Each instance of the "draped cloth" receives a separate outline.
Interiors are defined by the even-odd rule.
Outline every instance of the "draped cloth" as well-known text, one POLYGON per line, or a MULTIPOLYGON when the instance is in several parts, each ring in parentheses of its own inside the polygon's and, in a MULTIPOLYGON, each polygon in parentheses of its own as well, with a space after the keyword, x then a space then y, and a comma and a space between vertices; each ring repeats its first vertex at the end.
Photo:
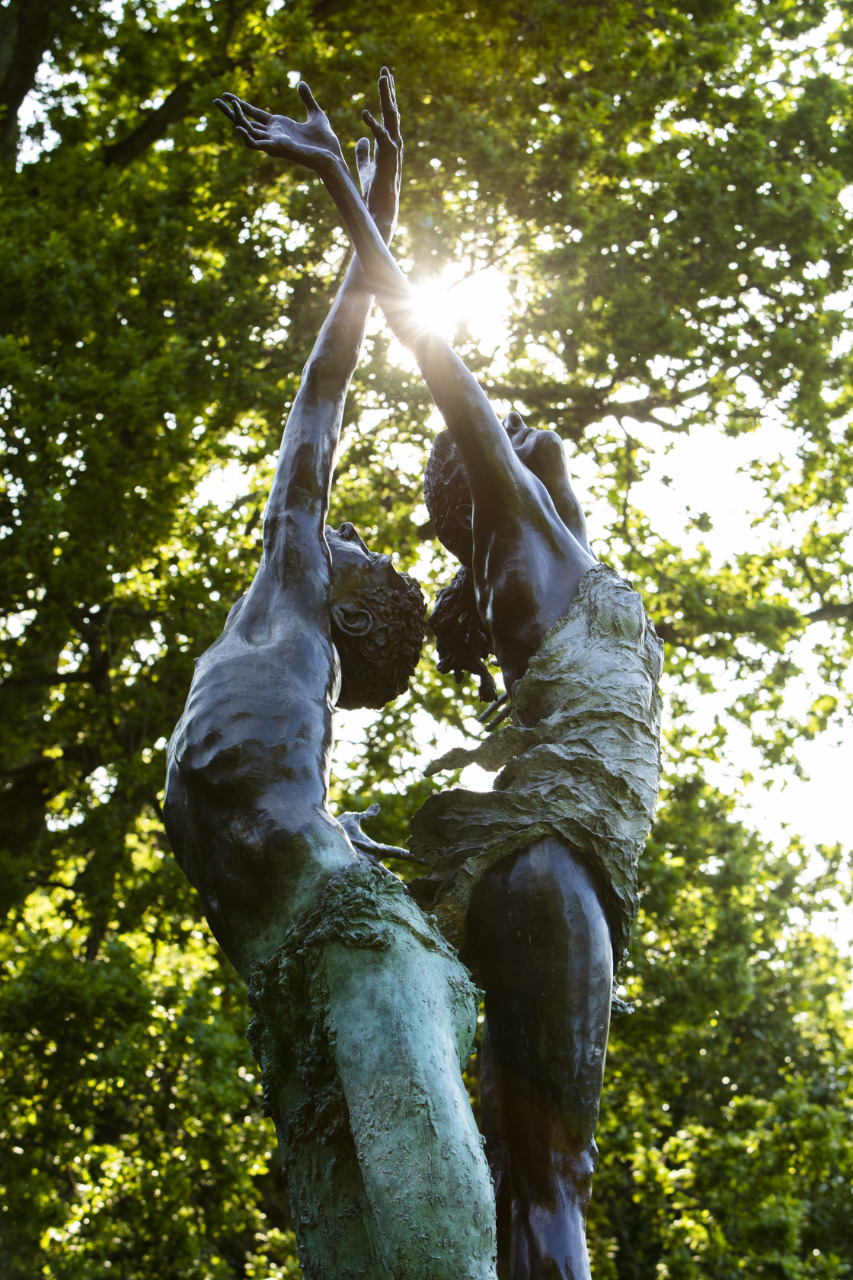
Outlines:
POLYGON ((490 1181, 478 1133, 458 1074, 468 1055, 475 1032, 480 995, 448 943, 414 904, 402 883, 386 869, 362 857, 330 878, 314 911, 292 929, 275 953, 252 966, 248 994, 255 1014, 247 1034, 262 1071, 266 1112, 275 1118, 288 1196, 305 1280, 413 1280, 434 1272, 435 1255, 455 1259, 466 1249, 459 1274, 477 1280, 494 1280, 494 1212, 490 1181), (446 1076, 450 1061, 457 1070, 458 1086, 451 1092, 446 1076))
POLYGON ((475 884, 495 862, 547 835, 564 839, 584 858, 596 880, 610 928, 616 969, 625 953, 637 907, 637 864, 652 822, 659 784, 661 699, 658 689, 664 650, 638 594, 612 570, 597 564, 584 575, 567 613, 550 627, 524 675, 511 689, 512 720, 473 749, 455 749, 430 765, 428 774, 473 763, 498 772, 491 792, 479 793, 457 788, 433 794, 413 817, 409 846, 432 870, 409 887, 423 908, 435 913, 442 932, 464 954, 466 912, 475 884))

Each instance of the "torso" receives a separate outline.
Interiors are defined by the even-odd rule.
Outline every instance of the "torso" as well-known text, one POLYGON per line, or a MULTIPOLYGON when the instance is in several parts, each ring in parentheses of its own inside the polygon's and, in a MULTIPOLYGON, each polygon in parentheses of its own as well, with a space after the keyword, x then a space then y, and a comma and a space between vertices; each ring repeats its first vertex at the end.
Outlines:
POLYGON ((165 817, 176 855, 202 897, 210 925, 231 960, 245 975, 251 960, 273 951, 296 921, 314 906, 327 877, 355 859, 351 845, 326 809, 333 701, 337 691, 338 667, 327 619, 306 618, 298 597, 282 588, 262 567, 240 609, 217 640, 198 661, 186 707, 170 744, 165 817))
POLYGON ((474 551, 472 565, 479 613, 491 636, 507 691, 520 679, 550 626, 567 612, 585 572, 597 562, 562 522, 543 483, 526 470, 517 513, 507 516, 489 504, 484 509, 474 501, 473 522, 474 551))

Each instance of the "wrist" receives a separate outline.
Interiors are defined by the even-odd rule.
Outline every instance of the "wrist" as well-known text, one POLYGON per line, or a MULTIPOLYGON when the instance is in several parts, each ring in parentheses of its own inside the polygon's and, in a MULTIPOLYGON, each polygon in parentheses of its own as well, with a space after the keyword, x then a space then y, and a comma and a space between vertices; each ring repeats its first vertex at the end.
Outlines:
POLYGON ((397 218, 396 213, 391 215, 384 213, 371 210, 368 203, 368 209, 374 222, 376 227, 386 244, 390 243, 397 225, 397 218))
POLYGON ((316 174, 325 184, 333 186, 338 185, 342 182, 352 181, 351 175, 348 166, 343 158, 326 154, 319 156, 315 169, 316 174))

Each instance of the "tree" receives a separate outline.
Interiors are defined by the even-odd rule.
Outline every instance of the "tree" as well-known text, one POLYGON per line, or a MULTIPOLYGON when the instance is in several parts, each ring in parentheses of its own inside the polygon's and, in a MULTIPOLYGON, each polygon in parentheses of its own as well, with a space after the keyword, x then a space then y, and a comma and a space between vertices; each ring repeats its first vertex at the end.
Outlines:
MULTIPOLYGON (((799 843, 771 850, 742 826, 703 777, 703 760, 724 754, 731 723, 747 724, 769 768, 796 759, 797 741, 828 729, 844 711, 853 609, 845 511, 852 439, 844 324, 853 255, 843 190, 853 179, 846 66, 851 6, 768 0, 516 6, 489 0, 470 10, 334 0, 271 7, 252 0, 162 4, 12 0, 0 13, 0 142, 6 165, 2 211, 3 571, 2 899, 7 921, 0 1017, 4 1034, 3 1259, 7 1275, 102 1276, 108 1262, 126 1277, 297 1274, 244 1028, 245 997, 200 925, 196 903, 171 860, 158 816, 165 744, 188 689, 191 666, 254 569, 264 488, 281 420, 343 262, 343 241, 322 190, 235 146, 210 104, 225 87, 285 110, 298 73, 307 79, 343 137, 358 137, 360 112, 383 60, 396 71, 408 144, 401 251, 421 279, 460 259, 471 272, 496 262, 513 282, 512 334, 494 358, 458 337, 494 395, 560 432, 593 480, 599 548, 640 588, 669 647, 670 731, 666 796, 645 868, 646 894, 626 985, 639 1010, 614 1031, 591 1234, 598 1276, 845 1275, 851 1044, 843 1022, 844 971, 834 950, 808 923, 846 880, 840 850, 826 850, 818 873, 799 843), (753 544, 723 563, 702 510, 679 546, 634 496, 661 451, 689 430, 739 438, 770 420, 791 448, 752 467, 765 499, 753 544), (823 678, 806 716, 791 714, 800 636, 813 636, 823 678), (728 707, 697 729, 696 706, 724 680, 738 679, 728 707), (223 509, 201 482, 238 466, 243 485, 223 509)), ((419 508, 420 461, 430 432, 426 394, 377 329, 354 391, 338 504, 377 548, 422 561, 428 582, 444 571, 419 508)), ((443 682, 427 660, 415 695, 378 716, 339 787, 343 807, 382 801, 377 836, 397 845, 428 786, 414 767, 435 718, 462 725, 474 694, 443 682)))

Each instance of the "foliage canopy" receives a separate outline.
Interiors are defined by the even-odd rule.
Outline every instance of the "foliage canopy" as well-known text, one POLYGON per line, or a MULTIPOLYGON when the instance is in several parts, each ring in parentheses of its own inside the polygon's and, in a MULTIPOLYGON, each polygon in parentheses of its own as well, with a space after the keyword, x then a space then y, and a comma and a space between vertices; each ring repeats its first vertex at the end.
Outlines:
MULTIPOLYGON (((289 113, 298 76, 308 80, 342 137, 354 141, 382 62, 395 71, 407 140, 400 253, 420 280, 458 261, 469 274, 497 266, 511 285, 509 328, 494 352, 462 327, 456 341, 499 403, 561 433, 591 497, 593 532, 602 555, 636 584, 668 645, 670 723, 662 810, 643 868, 646 889, 626 986, 639 1011, 613 1029, 590 1236, 598 1280, 849 1276, 851 1043, 844 1019, 845 970, 833 945, 810 922, 849 882, 841 849, 770 848, 706 779, 744 724, 768 767, 797 761, 797 742, 830 729, 850 707, 844 684, 853 631, 848 485, 853 439, 847 312, 853 260, 847 189, 853 181, 850 0, 583 0, 404 5, 360 0, 9 0, 0 11, 1 298, 0 385, 3 404, 0 869, 3 1050, 0 1251, 5 1276, 223 1278, 298 1274, 248 1047, 244 993, 199 922, 197 903, 171 859, 159 819, 165 742, 181 710, 193 663, 254 571, 263 499, 282 419, 342 268, 343 239, 320 186, 238 147, 210 104, 224 88, 289 113), (657 518, 668 449, 712 433, 722 452, 745 438, 756 506, 751 542, 732 551, 713 524, 713 495, 676 535, 657 518), (805 709, 794 698, 806 654, 816 655, 819 679, 805 709), (227 501, 209 478, 240 475, 227 501)), ((425 391, 377 324, 354 386, 334 502, 375 548, 418 563, 429 584, 443 572, 420 501, 421 460, 433 430, 425 391)), ((474 690, 454 691, 426 659, 412 697, 385 711, 341 753, 335 800, 356 809, 381 799, 376 836, 398 845, 427 787, 416 764, 439 721, 464 724, 474 690)))

